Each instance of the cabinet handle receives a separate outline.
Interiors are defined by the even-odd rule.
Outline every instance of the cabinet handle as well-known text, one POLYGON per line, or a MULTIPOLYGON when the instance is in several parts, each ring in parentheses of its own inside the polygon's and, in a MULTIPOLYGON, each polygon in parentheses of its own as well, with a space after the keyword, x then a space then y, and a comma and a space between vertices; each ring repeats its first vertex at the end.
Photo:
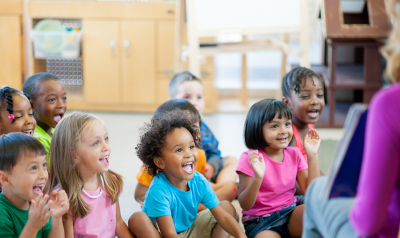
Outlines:
POLYGON ((129 55, 129 51, 130 41, 129 40, 125 40, 124 43, 125 53, 125 55, 128 59, 129 55))
POLYGON ((115 57, 116 54, 115 53, 116 41, 115 40, 111 40, 110 42, 111 52, 112 57, 115 57))

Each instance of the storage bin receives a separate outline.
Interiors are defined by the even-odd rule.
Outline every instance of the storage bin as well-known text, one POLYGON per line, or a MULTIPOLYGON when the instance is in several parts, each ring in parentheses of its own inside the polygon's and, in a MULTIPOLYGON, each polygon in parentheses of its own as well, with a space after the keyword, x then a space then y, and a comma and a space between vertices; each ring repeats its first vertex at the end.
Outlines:
POLYGON ((48 57, 55 57, 74 58, 79 57, 80 53, 80 44, 82 36, 82 31, 41 31, 31 30, 31 38, 33 42, 34 57, 37 59, 45 59, 48 57))

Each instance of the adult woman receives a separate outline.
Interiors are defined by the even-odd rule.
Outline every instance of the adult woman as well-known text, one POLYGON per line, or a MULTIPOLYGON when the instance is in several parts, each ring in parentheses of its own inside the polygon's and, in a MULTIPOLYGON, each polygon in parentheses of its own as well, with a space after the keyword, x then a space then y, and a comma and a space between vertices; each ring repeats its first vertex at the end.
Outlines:
POLYGON ((381 51, 387 60, 387 74, 393 83, 390 87, 375 94, 370 104, 367 120, 364 156, 356 198, 337 198, 323 201, 321 197, 327 182, 327 178, 323 177, 315 180, 308 188, 305 201, 305 210, 303 224, 303 237, 380 237, 397 237, 400 219, 400 126, 398 122, 400 115, 400 76, 400 0, 386 0, 386 8, 394 26, 387 44, 381 51))

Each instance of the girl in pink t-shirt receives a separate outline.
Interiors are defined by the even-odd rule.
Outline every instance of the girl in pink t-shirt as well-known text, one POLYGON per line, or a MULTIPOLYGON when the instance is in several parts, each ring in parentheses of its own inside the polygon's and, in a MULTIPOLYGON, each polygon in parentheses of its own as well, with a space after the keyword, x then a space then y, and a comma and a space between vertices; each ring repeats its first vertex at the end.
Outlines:
POLYGON ((239 194, 238 199, 243 211, 243 222, 247 236, 251 238, 276 237, 300 237, 302 230, 303 205, 296 206, 295 186, 296 180, 303 192, 313 179, 320 175, 317 151, 320 144, 320 137, 314 129, 310 129, 304 140, 304 145, 308 158, 308 166, 297 147, 287 147, 293 136, 292 115, 287 105, 280 101, 272 99, 265 99, 254 104, 249 111, 245 124, 245 145, 250 149, 242 154, 236 171, 239 175, 239 194))
POLYGON ((123 184, 121 176, 109 169, 110 150, 108 133, 104 122, 94 115, 80 112, 76 112, 71 115, 64 118, 58 123, 53 135, 50 149, 51 153, 51 165, 50 174, 51 188, 64 189, 68 195, 70 204, 70 210, 64 217, 63 221, 66 238, 102 237, 106 238, 123 237, 133 237, 121 217, 118 199, 122 192, 123 184))

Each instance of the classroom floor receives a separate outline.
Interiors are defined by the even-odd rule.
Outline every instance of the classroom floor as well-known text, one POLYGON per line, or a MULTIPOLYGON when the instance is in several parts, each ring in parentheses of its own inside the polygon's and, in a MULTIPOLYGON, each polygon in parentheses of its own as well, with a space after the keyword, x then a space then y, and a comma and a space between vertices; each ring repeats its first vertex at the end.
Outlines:
MULTIPOLYGON (((110 169, 120 174, 124 177, 124 191, 120 198, 120 204, 122 217, 126 223, 132 213, 140 210, 140 205, 134 200, 134 192, 137 182, 135 177, 142 163, 138 158, 135 151, 135 147, 139 140, 139 129, 145 122, 149 122, 152 114, 124 113, 103 113, 95 112, 93 113, 104 120, 109 131, 111 148, 110 169)), ((243 141, 243 128, 246 114, 240 113, 234 114, 220 113, 218 114, 206 115, 202 118, 213 131, 220 143, 219 147, 223 156, 230 155, 240 157, 241 153, 247 150, 243 141)), ((342 129, 317 129, 324 140, 321 145, 326 155, 320 156, 321 171, 326 173, 333 157, 332 152, 336 147, 342 135, 342 129)), ((238 211, 240 207, 237 201, 233 202, 238 211)))

